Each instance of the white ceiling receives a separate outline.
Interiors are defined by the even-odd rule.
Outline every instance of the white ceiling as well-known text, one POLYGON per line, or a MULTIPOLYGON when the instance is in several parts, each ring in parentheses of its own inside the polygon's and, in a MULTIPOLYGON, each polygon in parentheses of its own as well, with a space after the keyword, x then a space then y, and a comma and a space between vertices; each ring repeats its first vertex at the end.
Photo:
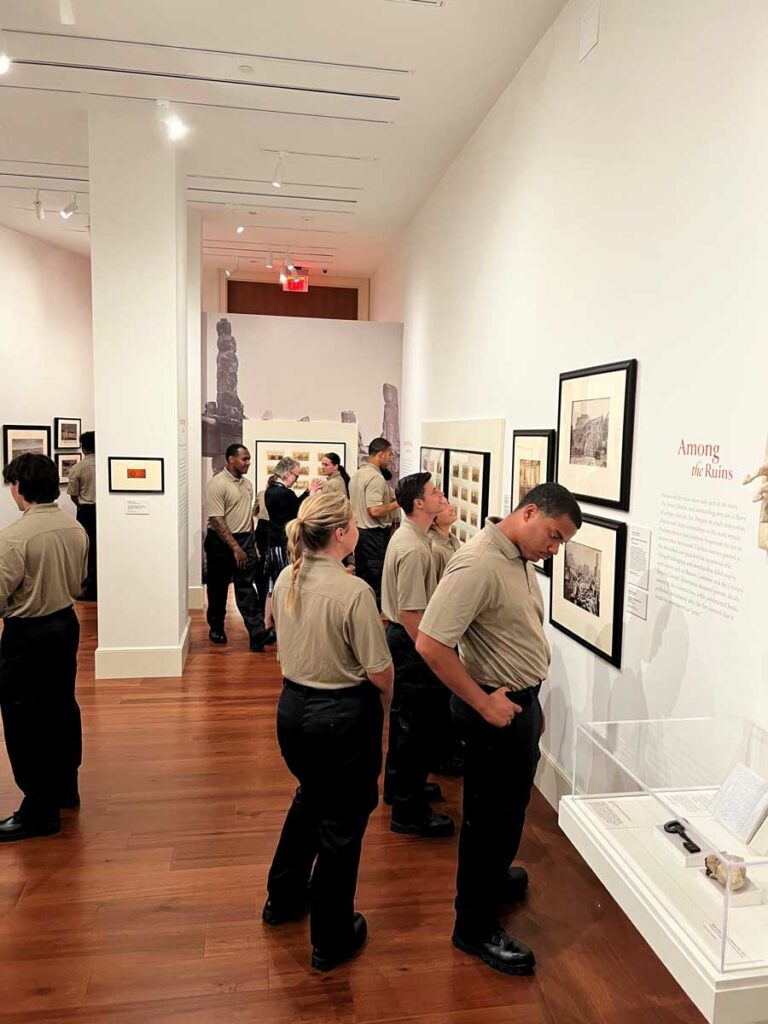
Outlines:
POLYGON ((168 100, 191 129, 184 141, 190 203, 204 212, 204 252, 207 266, 233 266, 238 252, 241 270, 262 270, 267 252, 292 254, 295 263, 341 275, 367 276, 374 271, 393 235, 408 221, 565 4, 565 0, 444 0, 442 7, 429 0, 152 0, 70 0, 77 23, 61 24, 61 0, 0 0, 2 46, 14 60, 10 72, 0 78, 0 223, 78 252, 88 253, 87 208, 88 151, 86 113, 89 93, 168 100), (288 151, 282 189, 270 185, 278 151, 288 151), (65 222, 56 213, 76 191, 81 212, 65 222), (47 216, 42 223, 33 217, 33 189, 38 186, 47 216), (237 219, 247 226, 242 236, 234 232, 237 219))

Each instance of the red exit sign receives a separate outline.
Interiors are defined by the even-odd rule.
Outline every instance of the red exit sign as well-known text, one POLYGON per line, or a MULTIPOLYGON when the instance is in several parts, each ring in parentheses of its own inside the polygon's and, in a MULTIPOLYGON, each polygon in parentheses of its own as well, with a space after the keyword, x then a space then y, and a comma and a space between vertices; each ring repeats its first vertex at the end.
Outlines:
POLYGON ((287 292, 302 293, 307 293, 309 289, 309 282, 308 275, 301 275, 296 278, 288 277, 283 284, 283 291, 287 292))

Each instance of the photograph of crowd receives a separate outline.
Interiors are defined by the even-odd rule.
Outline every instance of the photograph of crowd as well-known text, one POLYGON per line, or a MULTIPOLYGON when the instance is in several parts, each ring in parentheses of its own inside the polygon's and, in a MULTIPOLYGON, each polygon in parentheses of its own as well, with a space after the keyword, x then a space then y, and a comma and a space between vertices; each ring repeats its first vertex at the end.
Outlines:
POLYGON ((598 618, 600 613, 600 590, 601 552, 597 549, 572 541, 565 546, 565 559, 563 583, 563 598, 598 618))

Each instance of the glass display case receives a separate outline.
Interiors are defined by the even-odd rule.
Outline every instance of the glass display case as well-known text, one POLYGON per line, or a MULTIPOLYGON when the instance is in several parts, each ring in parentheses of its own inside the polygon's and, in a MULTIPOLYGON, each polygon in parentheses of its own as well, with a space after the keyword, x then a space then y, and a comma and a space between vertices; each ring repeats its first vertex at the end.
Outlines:
POLYGON ((560 825, 709 1021, 768 1021, 768 732, 743 719, 688 719, 591 723, 577 727, 572 795, 561 800, 560 825))

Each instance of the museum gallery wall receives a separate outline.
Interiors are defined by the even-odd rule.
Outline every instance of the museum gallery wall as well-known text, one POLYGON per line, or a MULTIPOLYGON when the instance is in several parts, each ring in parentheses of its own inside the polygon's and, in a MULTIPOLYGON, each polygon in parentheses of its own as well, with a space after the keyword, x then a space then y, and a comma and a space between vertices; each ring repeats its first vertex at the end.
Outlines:
MULTIPOLYGON (((513 437, 516 430, 557 430, 562 375, 637 359, 631 478, 623 501, 620 462, 608 505, 590 484, 606 455, 597 435, 616 426, 612 414, 604 421, 606 397, 621 403, 627 392, 613 378, 609 392, 587 386, 569 395, 568 457, 587 469, 577 487, 584 514, 625 528, 626 546, 621 667, 547 623, 553 666, 543 697, 548 723, 542 742, 547 769, 564 791, 572 771, 575 727, 580 722, 739 714, 767 726, 768 641, 765 629, 768 583, 768 482, 764 268, 762 242, 754 227, 768 216, 762 169, 765 140, 758 118, 742 116, 768 88, 768 25, 758 5, 750 4, 733 20, 725 4, 708 5, 706 18, 691 0, 676 4, 660 45, 658 22, 669 6, 653 0, 635 18, 629 5, 603 0, 599 44, 579 63, 580 6, 569 3, 393 248, 372 284, 373 316, 405 322, 402 449, 418 453, 424 441, 421 425, 434 420, 472 421, 493 415, 506 418, 502 502, 491 501, 490 513, 502 514, 511 502, 513 437), (678 57, 696 40, 696 58, 681 77, 678 57)), ((598 611, 590 577, 615 555, 617 535, 592 525, 579 536, 568 573, 570 622, 598 611)), ((552 583, 538 576, 548 607, 552 583)))

